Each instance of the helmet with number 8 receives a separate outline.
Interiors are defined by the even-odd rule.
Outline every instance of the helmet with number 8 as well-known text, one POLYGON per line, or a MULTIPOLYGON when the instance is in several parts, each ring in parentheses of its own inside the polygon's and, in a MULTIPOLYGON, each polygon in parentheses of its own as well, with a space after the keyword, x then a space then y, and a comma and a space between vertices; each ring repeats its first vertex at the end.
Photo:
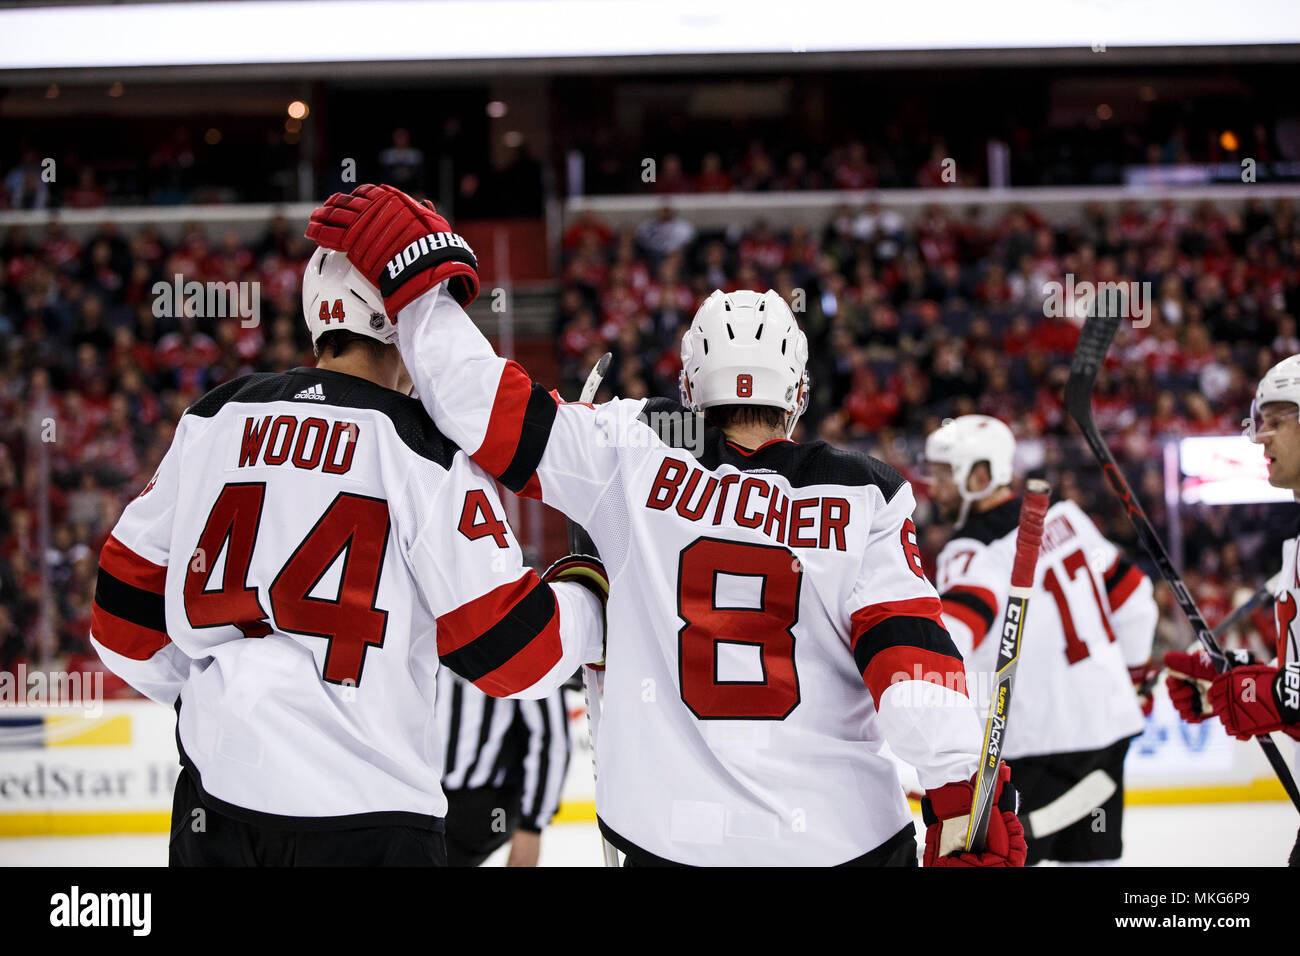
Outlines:
POLYGON ((321 335, 329 331, 344 330, 376 339, 388 345, 396 345, 397 329, 395 322, 387 315, 381 294, 352 264, 343 252, 319 247, 309 261, 303 277, 302 296, 304 315, 314 346, 321 335))
POLYGON ((808 404, 807 341, 786 301, 776 292, 743 291, 726 293, 719 290, 712 293, 702 304, 681 342, 682 370, 680 380, 682 403, 695 412, 714 406, 736 404, 777 407, 787 413, 786 434, 788 438, 808 404))

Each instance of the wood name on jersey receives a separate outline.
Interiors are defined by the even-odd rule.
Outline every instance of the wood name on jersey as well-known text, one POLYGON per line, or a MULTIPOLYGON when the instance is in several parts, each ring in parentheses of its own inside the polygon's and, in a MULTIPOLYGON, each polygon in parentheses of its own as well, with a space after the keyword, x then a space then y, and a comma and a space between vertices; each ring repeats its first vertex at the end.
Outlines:
POLYGON ((320 417, 310 417, 301 421, 293 415, 267 416, 259 420, 250 417, 246 419, 238 459, 238 467, 252 467, 281 465, 287 462, 300 469, 313 470, 319 467, 323 473, 344 475, 351 469, 359 432, 358 423, 337 421, 331 423, 320 417))
POLYGON ((645 507, 662 511, 674 508, 679 515, 691 521, 703 521, 716 496, 716 504, 712 511, 712 525, 720 525, 725 512, 740 527, 760 530, 765 536, 791 547, 845 550, 845 529, 850 519, 850 503, 846 498, 818 496, 793 500, 771 484, 757 477, 731 474, 717 476, 672 457, 663 460, 649 492, 645 507))

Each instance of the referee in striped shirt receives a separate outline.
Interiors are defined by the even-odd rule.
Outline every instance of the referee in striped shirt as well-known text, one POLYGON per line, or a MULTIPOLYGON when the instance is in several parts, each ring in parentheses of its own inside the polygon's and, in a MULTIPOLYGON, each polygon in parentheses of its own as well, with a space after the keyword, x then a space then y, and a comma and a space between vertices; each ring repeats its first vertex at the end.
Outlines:
POLYGON ((538 701, 490 698, 445 667, 438 669, 436 716, 447 747, 442 785, 447 796, 446 839, 449 866, 477 866, 509 839, 511 843, 507 866, 537 866, 541 831, 551 821, 557 810, 571 748, 562 689, 538 701))

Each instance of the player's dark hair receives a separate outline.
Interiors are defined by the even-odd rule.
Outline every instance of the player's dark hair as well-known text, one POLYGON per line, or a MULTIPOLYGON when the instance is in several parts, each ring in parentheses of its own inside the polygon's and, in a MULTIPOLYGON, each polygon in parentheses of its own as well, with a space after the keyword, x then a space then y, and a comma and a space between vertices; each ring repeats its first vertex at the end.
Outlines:
POLYGON ((316 356, 340 357, 353 348, 361 348, 365 350, 372 361, 381 361, 390 354, 390 350, 396 349, 396 345, 387 345, 374 338, 346 330, 333 330, 322 333, 317 339, 314 348, 316 356))
POLYGON ((704 410, 704 414, 706 426, 722 428, 752 424, 778 429, 784 426, 785 410, 773 406, 738 404, 710 406, 704 410))

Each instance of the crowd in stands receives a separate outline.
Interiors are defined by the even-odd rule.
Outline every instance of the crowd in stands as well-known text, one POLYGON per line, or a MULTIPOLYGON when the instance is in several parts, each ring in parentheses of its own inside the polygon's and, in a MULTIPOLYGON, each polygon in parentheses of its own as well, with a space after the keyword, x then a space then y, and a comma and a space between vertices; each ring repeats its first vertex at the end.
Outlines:
MULTIPOLYGON (((1131 528, 1103 484, 1063 405, 1064 384, 1083 315, 1055 314, 1044 302, 1045 285, 1052 281, 1138 283, 1134 320, 1123 324, 1097 388, 1096 416, 1162 533, 1166 528, 1162 442, 1181 436, 1238 434, 1259 376, 1281 358, 1300 351, 1300 236, 1291 202, 1227 211, 1207 203, 1188 209, 1169 202, 1147 211, 1137 204, 1091 205, 1065 225, 1051 224, 1030 207, 1016 207, 995 218, 932 206, 911 225, 880 205, 836 210, 821 230, 779 230, 760 220, 730 233, 700 233, 666 204, 656 217, 631 230, 614 230, 589 213, 577 216, 563 235, 566 263, 555 331, 570 391, 602 350, 613 348, 612 390, 623 396, 678 394, 679 340, 696 307, 712 289, 776 289, 791 303, 810 339, 811 406, 800 427, 802 437, 862 445, 917 481, 926 553, 936 554, 946 533, 933 525, 918 464, 921 439, 948 417, 974 412, 999 416, 1016 430, 1026 466, 1046 471, 1060 495, 1077 498, 1114 540, 1134 544, 1131 528)), ((1182 529, 1188 572, 1212 622, 1228 610, 1235 584, 1252 587, 1280 565, 1280 542, 1294 524, 1287 505, 1184 508, 1182 529)), ((1165 592, 1169 621, 1176 630, 1179 615, 1165 592)))
POLYGON ((169 445, 176 422, 186 406, 220 382, 257 370, 281 370, 315 363, 301 317, 300 274, 311 249, 298 230, 277 219, 258 242, 247 244, 234 235, 209 236, 194 226, 173 242, 147 227, 129 234, 107 224, 82 240, 58 223, 35 231, 15 227, 0 235, 0 670, 20 660, 36 662, 51 648, 73 667, 94 664, 87 638, 98 554, 125 504, 145 486, 169 445), (259 321, 209 315, 174 301, 174 294, 155 295, 155 282, 171 284, 179 273, 186 281, 259 282, 259 321), (49 570, 49 588, 42 592, 42 564, 49 570))
MULTIPOLYGON (((1042 284, 1061 277, 1151 283, 1150 326, 1124 326, 1098 390, 1098 417, 1154 520, 1166 534, 1160 442, 1170 436, 1237 433, 1259 372, 1300 348, 1300 238, 1290 203, 1228 210, 1090 206, 1066 226, 1052 225, 1030 208, 1016 208, 995 219, 933 207, 911 225, 879 206, 837 210, 820 229, 783 229, 758 221, 724 234, 699 231, 668 208, 635 230, 618 230, 590 215, 574 218, 563 235, 564 261, 554 332, 566 379, 561 392, 571 395, 597 355, 612 348, 611 393, 677 396, 680 337, 698 304, 712 289, 775 288, 791 302, 810 338, 812 402, 797 434, 866 448, 917 481, 924 550, 933 556, 942 542, 918 467, 919 441, 945 417, 979 410, 1008 420, 1020 438, 1025 467, 1047 472, 1059 494, 1077 499, 1121 542, 1133 538, 1065 417, 1061 396, 1078 320, 1044 315, 1042 284)), ((126 232, 109 225, 79 237, 60 224, 0 233, 0 669, 52 648, 60 661, 89 664, 88 619, 98 553, 122 509, 155 472, 183 409, 206 390, 249 371, 286 369, 314 362, 300 314, 300 276, 310 248, 284 221, 273 221, 255 243, 189 226, 171 240, 149 227, 126 232), (179 273, 185 280, 260 283, 259 322, 192 313, 153 290, 179 273)), ((1212 622, 1226 611, 1236 585, 1251 586, 1277 569, 1279 540, 1291 530, 1287 505, 1185 510, 1183 536, 1189 576, 1212 622)), ((1176 641, 1177 611, 1171 606, 1164 625, 1176 641)))

